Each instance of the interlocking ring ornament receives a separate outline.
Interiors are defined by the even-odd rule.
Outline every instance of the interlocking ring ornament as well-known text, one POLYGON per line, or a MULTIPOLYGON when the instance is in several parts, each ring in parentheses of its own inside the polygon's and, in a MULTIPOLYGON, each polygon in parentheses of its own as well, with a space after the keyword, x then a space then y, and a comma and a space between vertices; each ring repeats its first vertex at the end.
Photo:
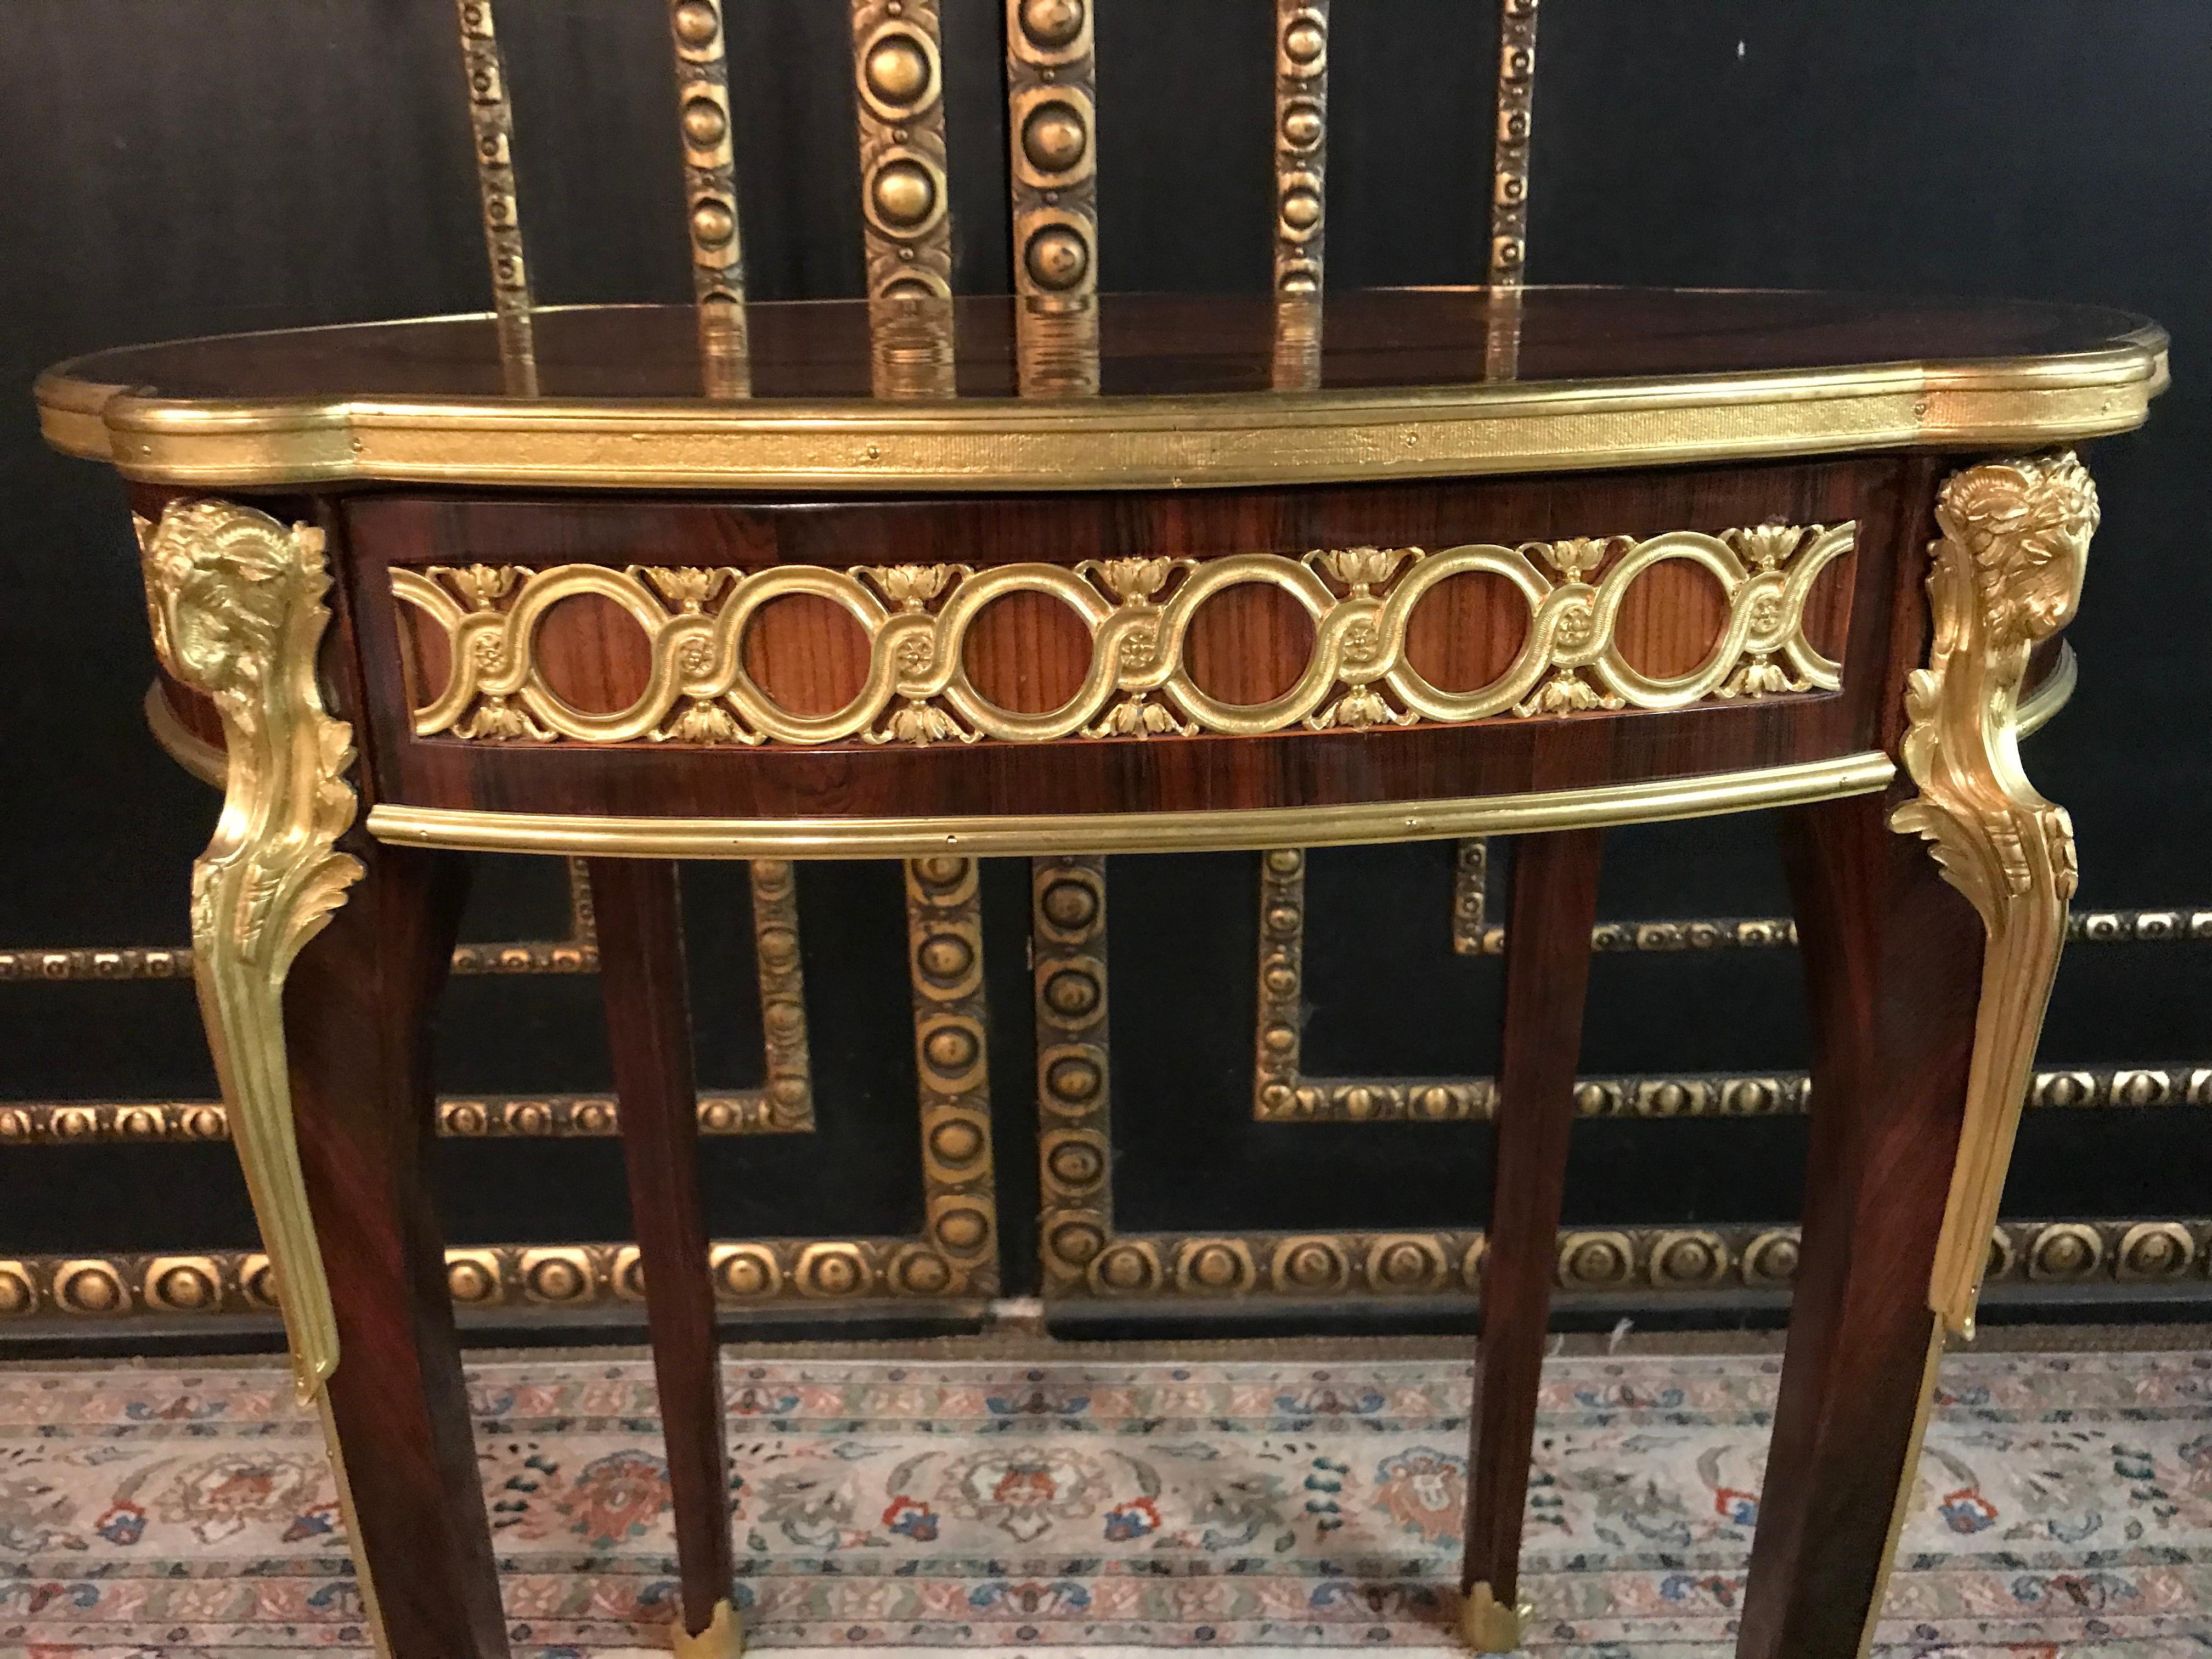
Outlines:
POLYGON ((1715 536, 1695 532, 1454 548, 1440 552, 1374 547, 1192 559, 1130 557, 1079 563, 829 568, 789 565, 760 570, 595 565, 398 568, 392 592, 445 633, 453 666, 447 685, 414 714, 415 732, 485 741, 818 745, 840 742, 1040 741, 1400 726, 1620 708, 1674 709, 1698 702, 1836 690, 1841 665, 1820 653, 1804 633, 1808 598, 1823 572, 1854 546, 1854 524, 1827 528, 1768 526, 1715 536), (1314 623, 1312 654, 1289 689, 1259 704, 1233 704, 1206 693, 1190 678, 1184 651, 1198 611, 1220 592, 1251 582, 1287 592, 1314 623), (1000 708, 975 688, 962 661, 968 632, 989 605, 1016 593, 1043 593, 1068 606, 1091 637, 1083 683, 1059 708, 1033 714, 1000 708), (829 600, 857 621, 871 645, 865 681, 842 709, 809 716, 784 708, 745 672, 742 649, 746 624, 766 604, 796 594, 829 600), (1454 576, 1502 577, 1528 606, 1529 624, 1515 659, 1487 685, 1461 692, 1437 688, 1407 659, 1407 629, 1421 602, 1454 576), (628 709, 596 714, 572 707, 548 685, 536 663, 537 633, 555 605, 586 594, 608 599, 632 619, 651 647, 647 684, 628 709), (1727 622, 1698 665, 1677 675, 1650 676, 1630 664, 1615 635, 1620 613, 1634 583, 1668 562, 1686 562, 1711 574, 1729 600, 1727 622))

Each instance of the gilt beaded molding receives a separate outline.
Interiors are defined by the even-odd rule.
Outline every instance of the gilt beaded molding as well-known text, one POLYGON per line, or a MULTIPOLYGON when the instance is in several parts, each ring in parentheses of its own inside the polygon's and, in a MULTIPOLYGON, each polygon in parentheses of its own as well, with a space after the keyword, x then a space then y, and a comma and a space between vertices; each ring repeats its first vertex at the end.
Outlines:
POLYGON ((683 149, 686 228, 693 291, 698 312, 702 390, 709 398, 742 398, 750 389, 745 276, 737 191, 723 0, 668 0, 679 132, 683 149))
POLYGON ((722 744, 1016 741, 1358 728, 1624 708, 1657 709, 1836 689, 1840 669, 1805 636, 1806 603, 1816 580, 1854 544, 1854 525, 1759 527, 1713 536, 1688 532, 1500 545, 1316 550, 1299 558, 1255 552, 1200 561, 1133 557, 1056 565, 726 568, 483 565, 394 568, 392 592, 443 634, 451 665, 446 685, 413 714, 416 735, 491 742, 722 744), (1183 656, 1194 616, 1212 597, 1246 582, 1287 592, 1313 619, 1312 655, 1289 690, 1261 704, 1229 704, 1196 685, 1183 656), (1016 593, 1042 593, 1068 605, 1091 635, 1091 653, 1081 687, 1057 710, 1025 714, 991 703, 971 684, 962 660, 967 631, 991 603, 1016 593), (742 660, 745 628, 763 605, 797 593, 831 601, 861 625, 872 653, 865 683, 842 709, 814 716, 787 710, 750 677, 742 660), (1419 603, 1443 581, 1475 573, 1504 578, 1528 607, 1528 629, 1513 662, 1489 684, 1464 692, 1439 690, 1408 660, 1407 625, 1419 603), (649 682, 629 708, 596 714, 574 708, 548 686, 535 659, 538 630, 555 605, 584 594, 610 601, 627 614, 650 645, 649 682), (1672 677, 1644 674, 1622 653, 1614 626, 1631 586, 1656 565, 1680 560, 1705 570, 1728 597, 1728 620, 1699 665, 1672 677))
POLYGON ((1540 0, 1501 0, 1487 278, 1494 289, 1518 289, 1525 278, 1536 46, 1540 0))
MULTIPOLYGON (((1146 1277, 1127 1294, 1220 1295, 1247 1281, 1258 1292, 1320 1296, 1370 1289, 1394 1295, 1473 1295, 1484 1245, 1480 1232, 1125 1237, 1109 1248, 1131 1249, 1146 1277)), ((276 1309, 266 1255, 252 1250, 0 1257, 0 1334, 28 1323, 88 1324, 141 1316, 271 1315, 276 1309)), ((1730 1289, 1784 1291, 1796 1273, 1800 1236, 1796 1226, 1752 1224, 1705 1228, 1583 1228, 1559 1235, 1556 1282, 1564 1297, 1638 1291, 1691 1294, 1730 1289)), ((2198 1280, 2212 1270, 2212 1218, 2006 1221, 1991 1236, 1987 1260, 1990 1281, 2051 1286, 2174 1285, 2198 1280)), ((458 1310, 516 1309, 555 1313, 642 1301, 635 1245, 558 1243, 455 1248, 447 1251, 447 1283, 458 1310)), ((899 1241, 715 1241, 709 1255, 716 1302, 726 1310, 796 1299, 825 1306, 881 1294, 881 1274, 915 1259, 899 1241)))
POLYGON ((952 297, 952 234, 945 131, 944 82, 938 0, 850 0, 862 214, 871 323, 872 385, 877 397, 951 397, 957 388, 952 297))
MULTIPOLYGON (((56 1101, 19 1100, 0 1104, 0 1146, 228 1140, 228 1112, 220 1101, 56 1101)), ((1577 1109, 1584 1116, 1692 1117, 1769 1115, 1804 1111, 1809 1097, 1806 1073, 1780 1072, 1586 1077, 1577 1081, 1577 1109)), ((1480 1079, 1300 1079, 1289 1113, 1268 1115, 1271 1121, 1443 1121, 1490 1117, 1496 1098, 1491 1080, 1480 1079)), ((528 1139, 612 1137, 619 1133, 619 1104, 611 1095, 541 1093, 528 1095, 453 1095, 439 1099, 437 1133, 453 1139, 528 1139)), ((2130 1109, 2212 1106, 2212 1066, 2172 1066, 2040 1071, 2033 1078, 2027 1103, 2030 1108, 2130 1109)), ((758 1093, 701 1095, 696 1110, 699 1133, 713 1136, 785 1132, 758 1093)))
POLYGON ((1329 0, 1274 0, 1274 223, 1273 266, 1273 315, 1271 385, 1278 391, 1316 392, 1321 386, 1325 228, 1329 0))
POLYGON ((1009 183, 1019 389, 1024 397, 1092 396, 1100 390, 1096 64, 1091 0, 1005 0, 1006 83, 1010 147, 1009 183))
POLYGON ((482 223, 496 317, 502 369, 507 389, 515 396, 535 396, 538 390, 534 352, 533 295, 525 247, 514 167, 513 108, 490 0, 455 0, 460 50, 468 97, 482 223))

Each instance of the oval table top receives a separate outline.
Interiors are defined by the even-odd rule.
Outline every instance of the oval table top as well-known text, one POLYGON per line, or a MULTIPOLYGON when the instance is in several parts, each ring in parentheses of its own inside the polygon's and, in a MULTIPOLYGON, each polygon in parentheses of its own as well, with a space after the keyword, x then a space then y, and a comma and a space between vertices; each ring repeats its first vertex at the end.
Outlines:
POLYGON ((1310 391, 1274 391, 1277 312, 1267 295, 1109 295, 1100 297, 1100 394, 1020 398, 1013 298, 981 295, 956 301, 957 397, 892 399, 872 394, 870 309, 866 301, 756 302, 748 307, 750 396, 704 396, 697 314, 690 306, 551 307, 532 316, 532 394, 517 395, 498 320, 486 314, 233 335, 99 352, 49 369, 36 387, 46 436, 66 453, 111 460, 129 477, 176 485, 267 487, 361 480, 461 485, 918 491, 1158 488, 1559 471, 1923 447, 1956 449, 2030 447, 2131 429, 2166 382, 2166 335, 2147 319, 2110 309, 2009 301, 1917 299, 1802 291, 1538 288, 1363 289, 1329 295, 1310 391))

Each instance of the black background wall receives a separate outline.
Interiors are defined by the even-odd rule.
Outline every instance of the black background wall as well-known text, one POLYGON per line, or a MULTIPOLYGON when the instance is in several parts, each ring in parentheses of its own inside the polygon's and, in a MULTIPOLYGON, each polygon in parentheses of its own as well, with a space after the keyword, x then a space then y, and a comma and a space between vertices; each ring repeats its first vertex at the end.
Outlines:
MULTIPOLYGON (((2009 1217, 2201 1220, 2212 1212, 2212 1110, 2187 1102, 2192 1067, 2212 1067, 2212 699, 2205 674, 2212 331, 2212 14, 2197 0, 1954 0, 1944 5, 1553 0, 1542 18, 1530 272, 1540 282, 1805 285, 2094 301, 2151 314, 2172 331, 2175 384, 2145 433, 2096 447, 2106 514, 2077 628, 2081 690, 2028 760, 2080 828, 2085 911, 2180 913, 2174 925, 2124 915, 2069 951, 2043 1047, 2050 1068, 2155 1071, 2123 1104, 2030 1112, 2006 1204, 2009 1217)), ((122 492, 109 474, 40 447, 27 387, 48 362, 96 347, 171 336, 481 308, 488 300, 451 6, 441 0, 10 0, 0 53, 0 1103, 192 1101, 214 1094, 187 981, 42 967, 41 949, 181 944, 185 872, 212 823, 214 797, 155 749, 138 713, 151 668, 122 492)), ((1480 1222, 1483 1125, 1256 1123, 1251 1097, 1255 859, 1117 861, 1113 881, 1117 1223, 1137 1229, 1468 1227, 1480 1222)), ((1262 0, 1100 0, 1102 281, 1111 289, 1260 289, 1269 254, 1270 7, 1262 0)), ((522 210, 541 303, 685 297, 664 8, 651 0, 502 0, 500 24, 517 106, 522 210)), ((714 1225, 726 1237, 910 1230, 919 1216, 899 887, 890 869, 808 870, 799 896, 817 1106, 815 1136, 718 1139, 708 1164, 714 1225)), ((1337 0, 1332 45, 1331 286, 1476 281, 1482 270, 1495 21, 1476 0, 1337 0)), ((1492 1052, 1496 964, 1451 951, 1449 849, 1316 856, 1309 879, 1306 1070, 1328 1076, 1480 1075, 1492 1052)), ((732 0, 742 208, 753 294, 763 298, 857 294, 861 275, 844 7, 826 0, 732 0)), ((227 1147, 0 1135, 0 1257, 250 1246, 251 1223, 227 1147)), ((1597 963, 1586 1073, 1778 1076, 1805 1064, 1792 952, 1626 952, 1597 963)), ((1579 1127, 1568 1218, 1577 1226, 1787 1222, 1797 1204, 1802 1117, 1594 1120, 1579 1127)), ((592 978, 575 975, 459 978, 442 1016, 444 1086, 487 1095, 605 1089, 592 978)), ((628 1230, 611 1141, 494 1139, 441 1146, 449 1230, 464 1243, 621 1238, 628 1230)), ((1036 1284, 1024 870, 994 866, 984 883, 1005 1278, 1012 1291, 1036 1284)), ((1614 835, 1601 902, 1610 919, 1778 915, 1784 908, 1766 824, 1753 820, 1614 835)), ((979 292, 1007 287, 996 0, 945 0, 960 283, 979 292)), ((723 870, 690 884, 709 1083, 759 1080, 743 879, 723 870)), ((481 872, 471 937, 553 939, 568 925, 560 866, 511 862, 481 872)), ((2209 1293, 2202 1259, 2172 1283, 2111 1289, 2138 1304, 2209 1293)))

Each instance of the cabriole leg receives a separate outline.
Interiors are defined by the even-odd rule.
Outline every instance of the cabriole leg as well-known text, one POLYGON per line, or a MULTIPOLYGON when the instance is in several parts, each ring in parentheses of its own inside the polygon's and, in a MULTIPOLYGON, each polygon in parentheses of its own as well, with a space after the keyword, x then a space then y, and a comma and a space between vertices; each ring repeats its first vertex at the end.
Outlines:
POLYGON ((1917 793, 1888 813, 1876 797, 1797 809, 1784 827, 1815 1037, 1812 1127, 1802 1251, 1738 1653, 1751 1659, 1861 1655, 1870 1646, 1892 1558, 1911 1503, 1917 1458, 1945 1335, 1972 1336, 1976 1297, 2075 882, 2073 837, 2065 813, 2033 790, 2017 756, 2017 703, 2031 651, 2072 618, 2098 512, 2094 486, 2071 454, 1964 470, 1942 489, 1929 585, 1935 629, 1929 666, 1911 675, 1901 758, 1917 793), (1889 830, 1934 842, 1930 861, 1889 830))
POLYGON ((1959 1129, 1972 1041, 1974 988, 1981 943, 1972 915, 1921 852, 1887 829, 1887 802, 1875 795, 1796 810, 1784 818, 1783 845, 1792 887, 1814 1038, 1808 1172, 1790 1321, 1737 1652, 1747 1659, 1844 1659, 1855 1655, 1878 1607, 1900 1498, 1912 1486, 1914 1452, 1942 1328, 1929 1304, 1929 1279, 1959 1129))
POLYGON ((194 974, 232 1132, 283 1311, 297 1394, 320 1414, 354 1561, 363 1620, 380 1650, 398 1659, 501 1659, 507 1649, 444 1279, 441 1245, 422 1176, 431 1109, 422 1034, 449 954, 461 884, 452 857, 361 850, 371 861, 351 908, 337 908, 365 872, 362 860, 337 848, 355 817, 349 728, 323 710, 315 676, 329 581, 320 532, 225 502, 173 502, 156 523, 137 520, 154 645, 170 674, 216 703, 226 735, 226 802, 214 837, 192 872, 194 974))

